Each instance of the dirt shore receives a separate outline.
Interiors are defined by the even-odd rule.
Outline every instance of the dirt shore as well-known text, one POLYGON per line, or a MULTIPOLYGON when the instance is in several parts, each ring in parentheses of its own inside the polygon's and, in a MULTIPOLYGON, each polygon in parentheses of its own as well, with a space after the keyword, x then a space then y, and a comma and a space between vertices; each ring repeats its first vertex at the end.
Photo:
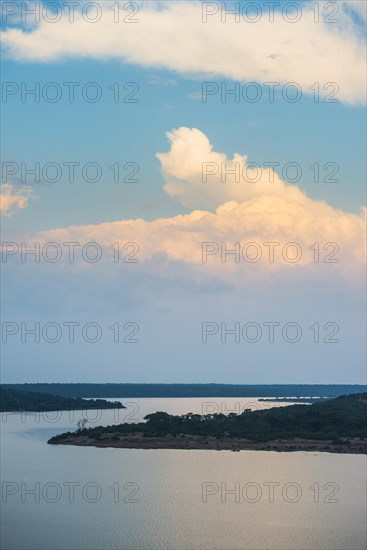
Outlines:
POLYGON ((143 433, 132 433, 124 435, 115 433, 98 439, 79 435, 68 436, 54 441, 49 439, 48 444, 72 445, 83 446, 141 449, 174 449, 189 450, 193 449, 202 450, 228 450, 232 451, 251 450, 288 452, 300 451, 351 454, 367 454, 367 440, 351 439, 344 443, 320 440, 307 440, 299 439, 283 440, 279 439, 265 442, 255 442, 240 438, 224 438, 218 439, 211 437, 193 436, 189 435, 181 436, 144 437, 143 433))

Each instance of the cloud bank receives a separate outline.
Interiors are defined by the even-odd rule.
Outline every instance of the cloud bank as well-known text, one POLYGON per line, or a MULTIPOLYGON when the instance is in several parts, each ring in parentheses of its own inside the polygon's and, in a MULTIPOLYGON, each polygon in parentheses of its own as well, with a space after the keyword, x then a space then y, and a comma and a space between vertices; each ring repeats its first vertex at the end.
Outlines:
MULTIPOLYGON (((194 210, 189 214, 149 221, 138 219, 110 222, 94 225, 76 226, 56 229, 38 234, 37 239, 43 241, 66 242, 70 241, 83 242, 97 241, 107 247, 118 241, 122 247, 127 242, 136 242, 139 246, 139 259, 144 262, 164 259, 171 262, 179 262, 195 268, 209 270, 212 266, 218 277, 239 265, 231 258, 222 264, 220 252, 203 266, 202 242, 225 243, 231 250, 236 242, 243 244, 251 242, 258 243, 262 250, 262 266, 267 270, 274 270, 294 264, 285 261, 279 251, 290 242, 296 242, 302 251, 302 255, 297 262, 296 266, 322 266, 325 257, 336 251, 337 262, 331 262, 337 271, 349 277, 360 273, 363 268, 365 223, 365 209, 360 216, 336 209, 325 202, 311 199, 297 187, 284 182, 270 169, 264 171, 263 181, 252 184, 231 182, 223 183, 218 175, 204 184, 201 179, 203 160, 230 166, 236 161, 243 167, 247 166, 247 157, 236 154, 229 160, 225 154, 214 151, 207 136, 199 130, 182 127, 167 134, 171 144, 169 152, 158 154, 164 176, 166 192, 194 210), (335 243, 321 253, 320 262, 315 264, 313 252, 308 248, 315 243, 320 243, 321 252, 325 243, 335 243), (264 243, 277 242, 274 262, 265 261, 269 251, 264 243), (214 210, 203 209, 204 203, 214 210)), ((254 248, 248 256, 254 256, 254 248)))
POLYGON ((325 202, 312 200, 295 186, 287 184, 269 170, 264 181, 251 185, 229 180, 224 184, 217 175, 203 184, 200 177, 203 161, 233 163, 233 158, 242 166, 248 166, 247 157, 237 154, 227 156, 213 148, 208 137, 196 128, 177 128, 168 133, 170 144, 167 152, 158 153, 167 193, 193 209, 190 213, 148 222, 142 219, 121 220, 107 223, 59 228, 22 238, 33 251, 35 242, 59 244, 77 242, 82 244, 94 241, 103 247, 103 261, 87 263, 76 253, 76 263, 35 261, 33 253, 23 264, 18 253, 2 265, 6 290, 2 297, 3 319, 33 327, 36 321, 42 325, 75 321, 81 324, 97 321, 103 328, 103 339, 95 344, 88 344, 79 338, 70 346, 63 340, 52 344, 44 342, 19 345, 18 334, 4 348, 4 377, 8 380, 99 380, 99 375, 110 380, 139 381, 222 382, 225 364, 225 380, 235 382, 245 380, 249 383, 286 381, 309 382, 364 382, 365 373, 362 348, 365 310, 363 299, 364 217, 334 209, 325 202), (202 322, 226 322, 229 328, 237 322, 277 323, 298 322, 304 334, 299 344, 291 344, 278 340, 273 344, 262 338, 258 344, 228 342, 224 345, 218 335, 205 345, 201 342, 202 322), (234 243, 258 242, 264 257, 257 263, 245 262, 235 263, 232 255, 222 264, 220 252, 202 264, 202 242, 224 243, 233 251, 234 243), (110 327, 116 323, 138 322, 140 343, 133 346, 114 343, 110 327), (118 242, 122 252, 125 242, 137 242, 139 264, 114 263, 110 246, 118 242), (297 242, 303 253, 298 263, 285 262, 280 251, 288 242, 297 242), (324 345, 325 327, 330 321, 340 326, 340 344, 324 345), (338 263, 328 264, 323 261, 334 249, 323 250, 323 243, 338 243, 338 263), (266 242, 277 242, 274 264, 267 261, 266 242), (320 262, 315 264, 309 245, 320 242, 320 262), (314 343, 310 327, 319 322, 321 334, 320 342, 314 343), (272 186, 267 183, 268 175, 274 178, 272 186))
MULTIPOLYGON (((221 77, 242 81, 275 82, 283 83, 296 82, 305 93, 312 93, 308 88, 316 82, 320 82, 320 94, 328 94, 330 89, 322 90, 322 85, 332 81, 339 86, 338 98, 343 102, 354 104, 365 103, 365 46, 360 24, 356 20, 356 14, 361 19, 365 18, 363 5, 358 1, 338 3, 337 23, 329 23, 326 16, 330 10, 320 15, 319 21, 315 23, 315 12, 310 7, 311 3, 302 3, 302 16, 294 23, 287 21, 280 12, 274 12, 274 22, 267 12, 255 23, 246 22, 242 17, 238 23, 230 14, 223 23, 219 12, 203 18, 203 6, 199 1, 184 1, 177 2, 137 2, 140 9, 132 18, 139 22, 133 24, 122 21, 130 15, 121 9, 119 24, 114 22, 114 13, 109 9, 114 2, 102 2, 102 16, 94 23, 88 22, 81 12, 75 11, 75 20, 70 23, 67 11, 60 19, 51 23, 43 20, 31 28, 8 28, 3 34, 3 42, 8 54, 14 59, 33 62, 52 62, 71 58, 116 59, 144 67, 169 69, 183 75, 197 75, 213 78, 221 77)), ((322 12, 323 3, 319 2, 319 7, 322 12)))

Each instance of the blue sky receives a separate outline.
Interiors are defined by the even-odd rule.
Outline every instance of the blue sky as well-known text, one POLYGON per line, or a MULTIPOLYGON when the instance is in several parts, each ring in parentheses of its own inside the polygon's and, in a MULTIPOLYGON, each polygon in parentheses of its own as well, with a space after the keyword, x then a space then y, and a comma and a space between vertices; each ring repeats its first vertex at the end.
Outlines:
POLYGON ((64 260, 21 263, 19 253, 9 256, 3 265, 3 320, 16 323, 97 322, 103 329, 101 341, 91 345, 80 337, 72 345, 63 338, 53 345, 43 340, 34 344, 31 337, 22 345, 19 331, 3 345, 3 381, 130 381, 130 382, 364 383, 363 322, 363 227, 361 209, 365 205, 365 82, 361 70, 364 67, 364 2, 336 2, 339 23, 323 22, 329 11, 320 1, 321 20, 315 24, 309 2, 302 2, 302 17, 295 24, 287 23, 279 15, 289 2, 283 2, 276 8, 276 21, 269 26, 266 19, 264 3, 258 3, 264 14, 259 23, 220 21, 220 12, 203 21, 201 2, 137 3, 139 24, 113 23, 105 1, 102 20, 92 26, 79 18, 69 24, 64 13, 59 23, 43 21, 26 27, 17 15, 3 25, 4 52, 1 71, 4 86, 31 86, 54 82, 62 91, 60 102, 22 100, 20 91, 2 99, 2 242, 99 242, 104 251, 103 261, 93 264, 78 258, 73 265, 64 260), (279 257, 274 264, 262 261, 255 265, 216 258, 204 265, 201 259, 202 242, 227 243, 229 249, 236 242, 298 242, 303 256, 296 266, 279 257), (256 344, 221 342, 219 334, 202 344, 202 323, 296 322, 303 328, 302 339, 293 345, 281 337, 273 345, 264 338, 256 344), (263 171, 264 181, 242 188, 232 182, 221 182, 218 175, 206 185, 199 179, 203 162, 278 164, 275 173, 263 171), (64 167, 59 182, 35 181, 5 174, 10 165, 56 163, 64 167), (202 101, 203 82, 212 82, 229 90, 238 85, 241 92, 251 81, 261 88, 262 99, 255 103, 218 93, 202 101), (139 243, 139 264, 114 264, 108 249, 115 242, 139 243), (110 324, 132 322, 139 324, 139 344, 112 344, 110 324), (309 325, 329 322, 339 325, 341 337, 337 344, 313 343, 309 325), (311 261, 309 248, 314 242, 338 244, 338 264, 311 261), (110 166, 135 162, 139 169, 136 183, 114 183, 110 166), (82 179, 80 167, 93 161, 101 166, 102 178, 94 183, 82 179), (87 83, 96 82, 103 95, 97 103, 87 102, 79 92, 87 83), (110 87, 117 82, 125 95, 135 88, 137 103, 114 102, 110 87), (303 92, 297 103, 285 101, 279 90, 294 82, 303 92), (288 163, 297 163, 303 175, 293 184, 281 172, 288 163), (325 102, 324 83, 336 83, 338 102, 325 102), (74 103, 69 103, 65 81, 80 83, 74 103), (280 82, 272 103, 263 82, 280 82), (73 184, 64 163, 80 162, 73 184), (320 101, 316 103, 309 87, 320 82, 320 101), (316 182, 311 167, 319 162, 321 181, 316 182), (336 167, 336 182, 322 181, 336 167), (276 183, 269 185, 265 180, 271 174, 276 183))
MULTIPOLYGON (((299 163, 303 173, 298 184, 314 198, 326 200, 335 207, 356 213, 365 202, 363 150, 365 146, 364 106, 352 107, 342 103, 316 104, 307 95, 297 104, 288 103, 280 96, 271 105, 265 98, 257 104, 237 103, 229 95, 227 103, 221 103, 220 97, 209 98, 207 105, 188 96, 202 89, 202 80, 178 78, 175 73, 126 66, 117 61, 64 61, 53 64, 15 63, 6 59, 3 63, 3 80, 9 81, 45 84, 51 82, 79 82, 83 85, 97 80, 103 91, 105 99, 89 105, 78 94, 74 105, 67 101, 67 89, 62 87, 64 97, 55 105, 44 101, 21 103, 18 94, 3 105, 4 157, 13 162, 39 163, 78 161, 82 164, 92 161, 99 162, 106 172, 106 178, 95 185, 81 179, 74 185, 68 182, 68 170, 64 168, 64 177, 57 183, 36 187, 37 200, 19 216, 5 221, 9 227, 40 231, 57 226, 87 223, 96 223, 128 217, 143 217, 147 219, 170 215, 182 211, 179 204, 169 204, 162 190, 162 178, 156 154, 167 150, 166 132, 181 126, 197 127, 209 136, 216 149, 230 154, 234 151, 247 154, 250 160, 261 164, 275 160, 282 166, 291 161, 299 163), (114 184, 109 166, 117 162, 123 164, 130 161, 140 165, 139 184, 114 184), (114 103, 109 88, 114 82, 135 82, 139 87, 137 104, 114 103), (335 162, 339 165, 338 183, 316 183, 309 167, 315 163, 335 162), (141 211, 154 204, 156 208, 141 211)), ((26 182, 33 184, 33 178, 29 175, 26 182)), ((229 90, 232 81, 226 80, 229 90)))

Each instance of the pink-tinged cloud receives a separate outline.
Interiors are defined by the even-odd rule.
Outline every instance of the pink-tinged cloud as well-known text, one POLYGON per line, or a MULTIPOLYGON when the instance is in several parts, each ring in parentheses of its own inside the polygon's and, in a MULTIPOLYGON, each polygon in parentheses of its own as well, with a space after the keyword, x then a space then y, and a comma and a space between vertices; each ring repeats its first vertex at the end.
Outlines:
POLYGON ((27 206, 29 199, 32 195, 32 190, 30 187, 26 186, 17 189, 13 184, 2 184, 0 187, 0 211, 3 216, 9 217, 13 215, 17 210, 25 208, 27 206))
MULTIPOLYGON (((128 242, 138 243, 140 261, 147 262, 163 257, 172 262, 181 262, 199 270, 213 270, 219 278, 222 274, 224 278, 238 266, 233 255, 223 263, 220 252, 223 242, 230 251, 240 242, 242 264, 242 246, 252 242, 260 246, 262 255, 258 264, 268 271, 273 271, 283 267, 305 267, 313 265, 315 269, 325 269, 325 259, 331 259, 333 265, 327 267, 347 276, 358 276, 362 273, 364 260, 366 209, 359 215, 344 212, 324 202, 311 199, 297 187, 285 183, 270 169, 266 170, 263 181, 248 185, 230 181, 224 184, 218 175, 204 184, 201 178, 202 161, 233 163, 234 159, 246 166, 246 158, 236 154, 231 160, 225 154, 214 151, 207 137, 197 129, 180 128, 168 134, 171 144, 170 152, 157 154, 161 162, 166 192, 194 209, 189 214, 147 221, 140 219, 124 220, 93 225, 75 226, 56 229, 38 234, 37 239, 41 241, 70 242, 84 243, 94 241, 107 247, 117 242, 123 247, 128 242), (296 263, 285 261, 281 250, 290 243, 296 243, 302 253, 296 263), (215 243, 219 246, 218 253, 207 256, 207 262, 203 265, 203 243, 215 243), (315 263, 314 243, 319 243, 320 253, 319 261, 315 263), (274 262, 268 261, 271 246, 263 243, 274 243, 274 262)), ((256 257, 256 246, 247 252, 249 258, 256 257)))

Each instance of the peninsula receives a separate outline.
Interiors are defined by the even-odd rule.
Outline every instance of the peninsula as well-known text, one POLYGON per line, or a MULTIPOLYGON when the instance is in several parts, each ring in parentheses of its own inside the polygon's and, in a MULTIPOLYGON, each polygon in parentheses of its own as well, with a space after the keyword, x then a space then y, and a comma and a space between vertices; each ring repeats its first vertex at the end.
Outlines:
POLYGON ((116 401, 111 402, 103 399, 91 399, 73 398, 50 394, 12 389, 5 389, 0 386, 0 412, 24 412, 22 411, 37 412, 73 410, 108 409, 125 408, 120 402, 116 401))
POLYGON ((301 404, 256 411, 245 410, 242 414, 216 414, 202 415, 190 413, 180 416, 171 415, 165 412, 157 412, 146 416, 143 422, 134 424, 126 423, 104 427, 100 426, 57 435, 49 440, 48 444, 56 444, 103 447, 152 449, 207 449, 226 450, 317 451, 340 453, 367 454, 367 393, 342 396, 309 405, 301 404))

